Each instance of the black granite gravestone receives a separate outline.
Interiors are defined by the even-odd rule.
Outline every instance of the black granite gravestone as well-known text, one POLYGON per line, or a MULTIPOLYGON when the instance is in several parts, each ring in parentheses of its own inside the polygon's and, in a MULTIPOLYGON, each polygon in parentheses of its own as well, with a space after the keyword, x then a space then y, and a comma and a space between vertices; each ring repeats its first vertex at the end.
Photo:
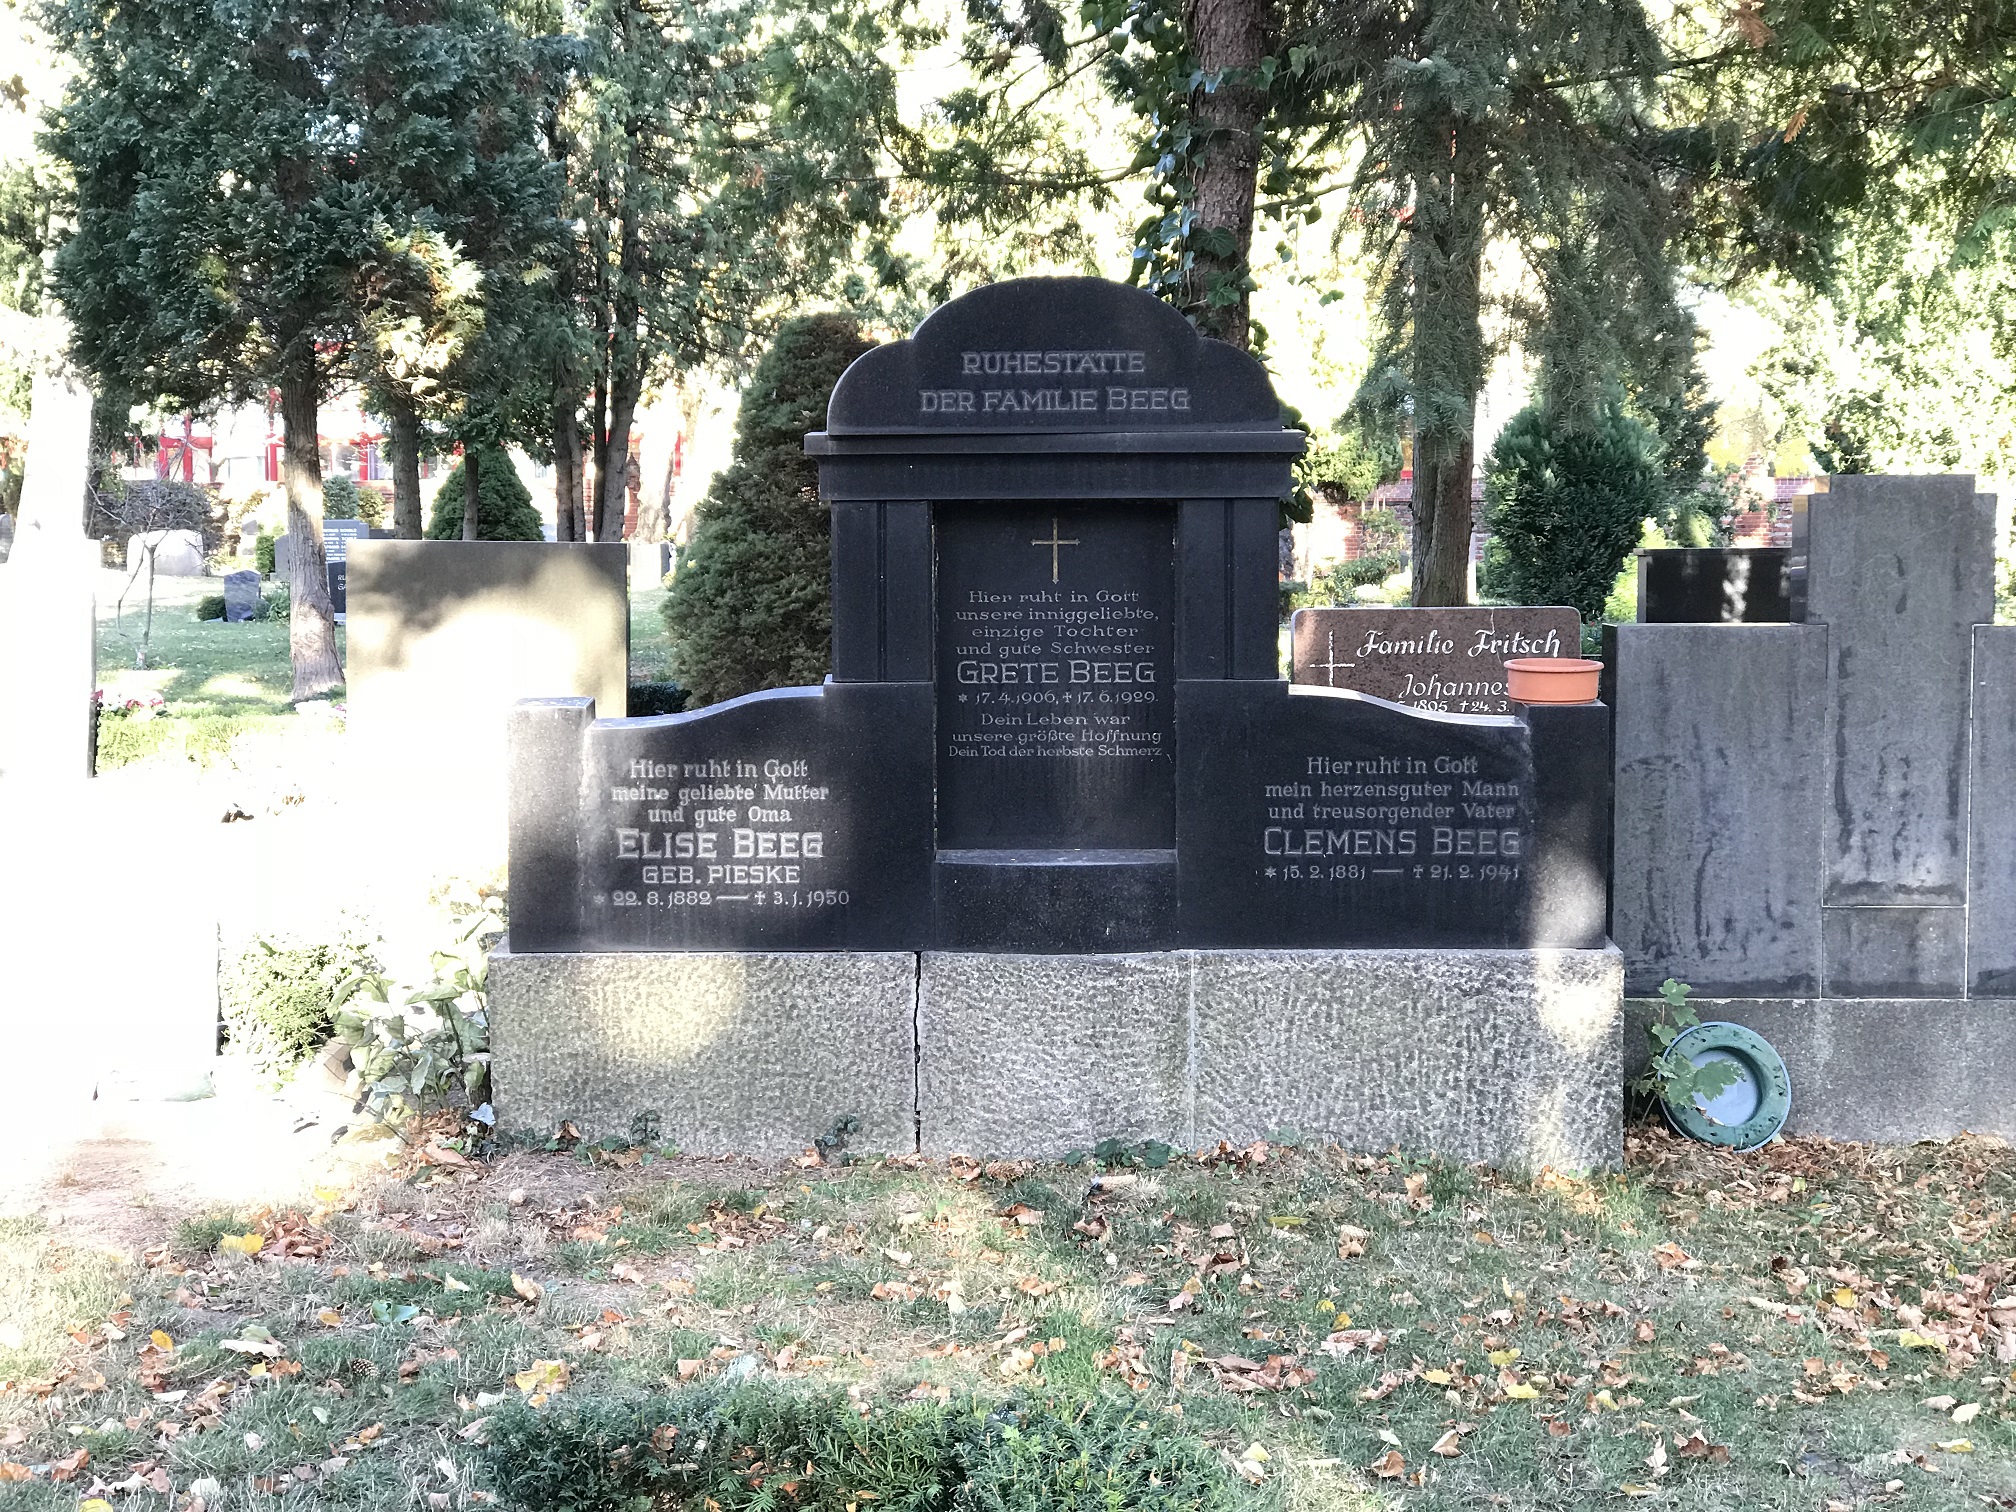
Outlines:
POLYGON ((1137 290, 1089 279, 1026 280, 985 287, 935 312, 914 335, 859 358, 835 388, 825 431, 806 438, 833 510, 833 675, 823 687, 777 690, 662 719, 593 721, 589 700, 533 700, 515 715, 512 843, 513 950, 884 949, 1105 952, 1200 946, 1592 946, 1602 943, 1609 759, 1607 712, 1598 706, 1473 717, 1425 714, 1354 693, 1289 686, 1278 673, 1277 533, 1292 458, 1302 449, 1256 360, 1200 335, 1171 307, 1137 290))
POLYGON ((1783 547, 1642 549, 1638 553, 1638 621, 1642 623, 1787 623, 1792 617, 1788 549, 1783 547))

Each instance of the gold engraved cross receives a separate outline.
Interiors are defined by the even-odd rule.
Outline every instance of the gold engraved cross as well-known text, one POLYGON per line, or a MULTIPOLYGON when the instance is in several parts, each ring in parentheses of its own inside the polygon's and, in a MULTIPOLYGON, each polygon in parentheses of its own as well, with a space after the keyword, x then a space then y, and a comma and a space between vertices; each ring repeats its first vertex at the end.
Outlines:
POLYGON ((1059 550, 1062 546, 1082 544, 1076 538, 1061 538, 1058 516, 1052 516, 1052 536, 1048 539, 1038 538, 1030 543, 1036 546, 1048 546, 1052 552, 1052 585, 1059 583, 1059 550))

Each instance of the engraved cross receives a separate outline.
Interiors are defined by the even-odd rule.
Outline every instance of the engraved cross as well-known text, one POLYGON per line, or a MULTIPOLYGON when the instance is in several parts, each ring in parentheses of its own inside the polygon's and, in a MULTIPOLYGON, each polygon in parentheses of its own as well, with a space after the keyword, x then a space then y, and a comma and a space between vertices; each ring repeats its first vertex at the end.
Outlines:
POLYGON ((1334 631, 1326 631, 1326 638, 1328 661, 1314 664, 1328 673, 1327 685, 1331 687, 1337 686, 1335 673, 1339 670, 1346 670, 1356 666, 1355 662, 1338 662, 1335 655, 1335 646, 1334 631))
POLYGON ((1035 546, 1048 546, 1052 552, 1052 579, 1053 585, 1059 582, 1059 550, 1062 546, 1082 544, 1076 538, 1061 538, 1058 517, 1053 515, 1052 524, 1052 536, 1048 539, 1038 538, 1030 543, 1035 546))

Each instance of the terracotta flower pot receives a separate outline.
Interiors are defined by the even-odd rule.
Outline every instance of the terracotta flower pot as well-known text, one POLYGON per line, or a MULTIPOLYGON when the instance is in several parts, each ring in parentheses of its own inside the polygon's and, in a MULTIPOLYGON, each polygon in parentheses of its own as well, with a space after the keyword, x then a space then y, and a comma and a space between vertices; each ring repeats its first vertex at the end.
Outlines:
POLYGON ((1508 696, 1513 700, 1530 704, 1578 704, 1594 702, 1598 696, 1598 680, 1604 664, 1599 661, 1577 658, 1529 657, 1510 659, 1504 663, 1508 672, 1508 696))

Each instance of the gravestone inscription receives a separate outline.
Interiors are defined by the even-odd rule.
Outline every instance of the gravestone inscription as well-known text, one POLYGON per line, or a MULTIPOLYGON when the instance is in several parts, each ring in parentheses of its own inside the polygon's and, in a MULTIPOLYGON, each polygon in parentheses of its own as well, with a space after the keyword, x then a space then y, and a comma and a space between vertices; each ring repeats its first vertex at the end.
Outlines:
POLYGON ((1173 511, 1166 505, 1097 502, 944 510, 937 525, 939 844, 942 848, 1166 848, 1173 843, 1174 722, 1173 511))
POLYGON ((1575 610, 1563 607, 1492 607, 1484 608, 1316 608, 1297 610, 1291 623, 1293 683, 1347 689, 1433 712, 1497 716, 1511 713, 1504 662, 1514 657, 1574 657, 1580 655, 1580 619, 1575 610))

